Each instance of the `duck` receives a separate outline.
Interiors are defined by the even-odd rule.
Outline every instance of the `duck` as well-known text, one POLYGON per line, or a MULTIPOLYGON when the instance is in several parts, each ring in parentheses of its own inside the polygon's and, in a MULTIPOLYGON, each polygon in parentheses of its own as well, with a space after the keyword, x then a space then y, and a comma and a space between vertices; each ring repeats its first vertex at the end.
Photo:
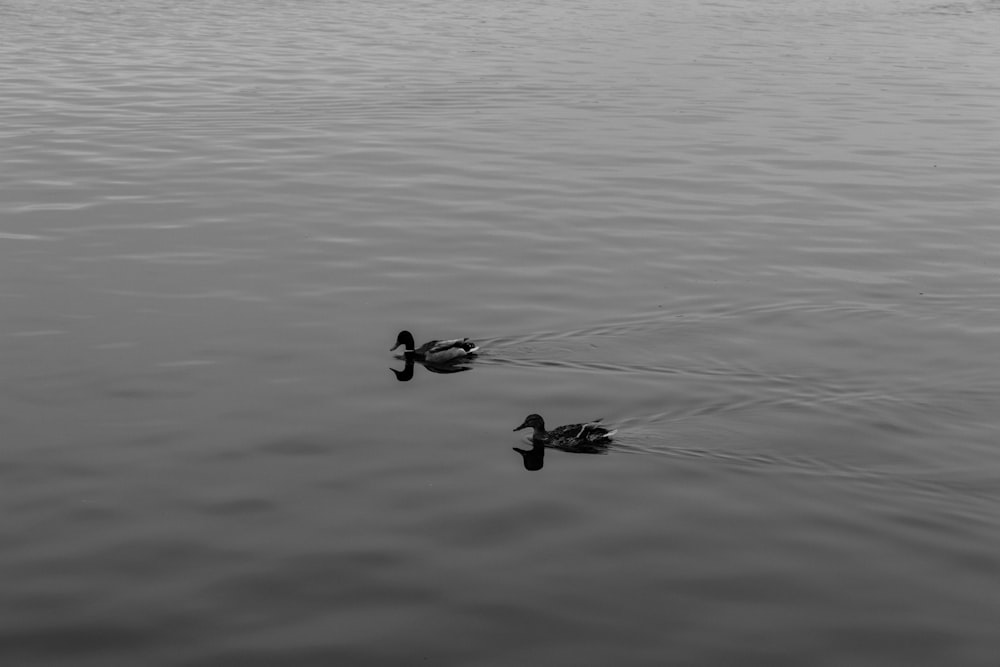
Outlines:
POLYGON ((432 340, 418 347, 415 346, 414 337, 408 330, 402 330, 397 336, 396 343, 389 351, 393 351, 402 345, 407 359, 414 359, 431 364, 448 364, 474 355, 480 349, 476 344, 467 338, 443 340, 432 340))
POLYGON ((530 414, 525 419, 522 424, 512 431, 517 431, 527 428, 533 428, 532 439, 533 443, 567 451, 585 452, 594 453, 604 451, 617 431, 607 429, 599 425, 601 418, 591 422, 566 425, 557 427, 550 431, 546 430, 543 418, 537 414, 530 414))

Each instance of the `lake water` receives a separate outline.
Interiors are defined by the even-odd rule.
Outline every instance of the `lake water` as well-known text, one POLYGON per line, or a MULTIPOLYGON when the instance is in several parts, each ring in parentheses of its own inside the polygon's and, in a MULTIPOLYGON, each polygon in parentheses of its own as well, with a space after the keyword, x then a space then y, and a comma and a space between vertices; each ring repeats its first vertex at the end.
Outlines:
POLYGON ((519 665, 995 665, 1000 651, 1000 54, 1000 3, 995 0, 563 0, 248 0, 0 0, 0 505, 0 662, 4 665, 448 665, 477 667, 519 665), (556 425, 601 417, 620 431, 604 456, 548 451, 541 460, 522 460, 526 432, 511 432, 532 411, 556 425), (444 374, 416 365, 409 382, 389 348, 404 327, 420 340, 469 335, 483 347, 466 372, 444 374))

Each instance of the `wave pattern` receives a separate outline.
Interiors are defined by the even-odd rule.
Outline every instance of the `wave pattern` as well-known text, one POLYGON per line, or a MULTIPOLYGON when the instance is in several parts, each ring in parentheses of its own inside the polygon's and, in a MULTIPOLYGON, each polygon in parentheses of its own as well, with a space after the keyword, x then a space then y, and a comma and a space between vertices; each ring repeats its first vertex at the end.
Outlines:
POLYGON ((0 0, 0 369, 0 503, 0 571, 7 586, 0 616, 4 663, 90 665, 408 664, 418 658, 439 665, 581 664, 994 664, 997 654, 998 418, 1000 103, 997 3, 986 0, 605 1, 295 0, 134 0, 0 0), (601 417, 619 429, 608 456, 511 452, 525 441, 510 430, 534 411, 554 425, 601 417), (404 372, 387 350, 402 327, 422 338, 472 336, 484 350, 465 373, 404 372))

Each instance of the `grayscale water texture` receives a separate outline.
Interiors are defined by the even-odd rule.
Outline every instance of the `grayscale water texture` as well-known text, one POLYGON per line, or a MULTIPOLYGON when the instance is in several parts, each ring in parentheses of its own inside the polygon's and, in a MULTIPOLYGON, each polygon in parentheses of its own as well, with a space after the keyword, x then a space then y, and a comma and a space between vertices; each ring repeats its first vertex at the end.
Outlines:
POLYGON ((924 0, 0 0, 0 664, 94 666, 417 665, 474 667, 620 665, 996 666, 1000 636, 1000 1, 924 0), (547 450, 539 470, 525 469, 525 433, 511 430, 535 411, 554 426, 602 417, 619 434, 603 456, 547 450), (483 351, 464 373, 405 368, 388 350, 403 327, 418 338, 471 336, 483 351))

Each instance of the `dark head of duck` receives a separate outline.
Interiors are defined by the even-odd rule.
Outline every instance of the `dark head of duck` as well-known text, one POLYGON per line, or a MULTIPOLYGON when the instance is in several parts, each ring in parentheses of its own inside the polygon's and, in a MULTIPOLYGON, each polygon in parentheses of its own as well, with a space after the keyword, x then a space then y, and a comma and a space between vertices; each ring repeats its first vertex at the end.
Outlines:
POLYGON ((412 334, 407 329, 399 332, 394 346, 389 351, 393 351, 402 345, 406 353, 412 353, 415 348, 415 341, 412 334))
POLYGON ((533 428, 533 438, 538 439, 544 438, 546 434, 544 420, 539 414, 530 414, 525 419, 521 425, 513 429, 514 432, 528 428, 533 428))

